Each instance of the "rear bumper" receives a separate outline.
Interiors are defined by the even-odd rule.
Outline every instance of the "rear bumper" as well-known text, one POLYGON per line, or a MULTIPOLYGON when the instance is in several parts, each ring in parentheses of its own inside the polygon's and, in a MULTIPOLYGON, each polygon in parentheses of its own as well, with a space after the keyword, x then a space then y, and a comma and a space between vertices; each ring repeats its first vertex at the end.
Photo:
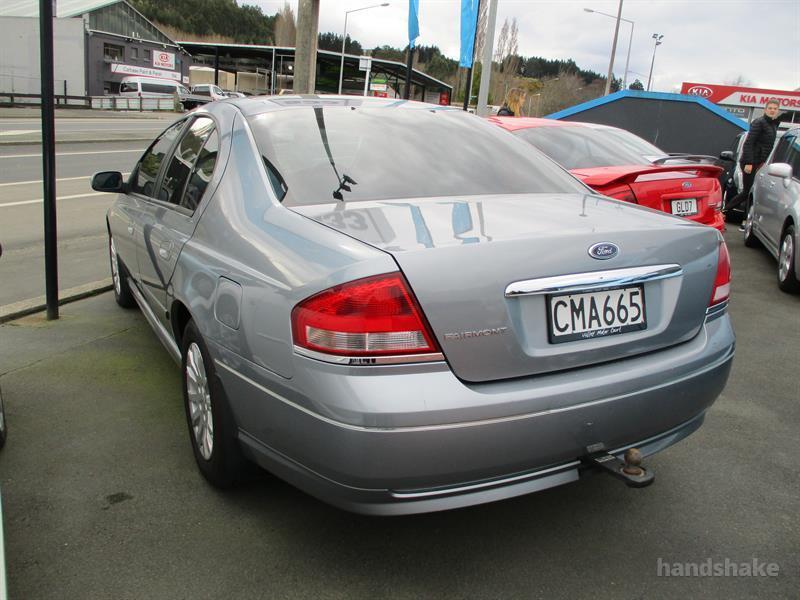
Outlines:
POLYGON ((408 367, 397 374, 335 376, 330 367, 322 367, 318 379, 299 390, 299 382, 259 381, 253 365, 234 364, 221 348, 215 348, 217 368, 240 428, 240 439, 247 453, 265 468, 318 498, 345 509, 366 514, 405 514, 449 509, 521 495, 579 479, 579 460, 590 446, 600 445, 615 454, 635 445, 650 455, 694 432, 727 381, 734 352, 734 337, 727 314, 708 321, 694 340, 665 351, 574 371, 475 386, 464 385, 446 367, 417 372, 408 367), (404 414, 393 410, 404 397, 410 410, 404 414))

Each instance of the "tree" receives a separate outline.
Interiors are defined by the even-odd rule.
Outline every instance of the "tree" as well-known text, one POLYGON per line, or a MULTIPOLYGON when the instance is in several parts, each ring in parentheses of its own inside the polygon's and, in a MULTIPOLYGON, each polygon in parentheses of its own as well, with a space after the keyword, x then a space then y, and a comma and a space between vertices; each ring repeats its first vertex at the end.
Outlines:
MULTIPOLYGON (((342 45, 342 38, 341 34, 329 32, 318 34, 318 48, 341 53, 342 45)), ((345 48, 345 53, 356 55, 363 55, 364 51, 361 45, 358 41, 354 40, 348 35, 346 39, 345 48)), ((387 45, 383 48, 390 48, 387 45)))
POLYGON ((631 90, 635 90, 644 91, 644 84, 637 78, 636 80, 629 85, 629 89, 631 90))
POLYGON ((283 7, 279 13, 277 13, 274 26, 274 38, 276 46, 294 47, 296 42, 296 20, 292 9, 288 2, 285 2, 283 7))

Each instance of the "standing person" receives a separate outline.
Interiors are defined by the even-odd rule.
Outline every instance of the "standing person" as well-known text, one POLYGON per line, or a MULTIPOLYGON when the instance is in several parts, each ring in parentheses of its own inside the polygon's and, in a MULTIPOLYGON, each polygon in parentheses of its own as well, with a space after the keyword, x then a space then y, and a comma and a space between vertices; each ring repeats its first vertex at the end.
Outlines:
MULTIPOLYGON (((748 202, 749 194, 753 184, 756 172, 766 160, 771 152, 776 138, 779 119, 778 115, 779 103, 777 99, 771 98, 766 103, 763 115, 752 122, 744 144, 740 163, 743 171, 743 190, 731 200, 726 208, 727 212, 743 203, 748 202)), ((749 206, 745 205, 745 215, 749 210, 749 206)), ((744 230, 742 225, 739 230, 744 230)))
POLYGON ((500 110, 498 111, 497 116, 513 116, 520 114, 526 95, 523 90, 517 88, 513 88, 508 91, 506 98, 500 110))

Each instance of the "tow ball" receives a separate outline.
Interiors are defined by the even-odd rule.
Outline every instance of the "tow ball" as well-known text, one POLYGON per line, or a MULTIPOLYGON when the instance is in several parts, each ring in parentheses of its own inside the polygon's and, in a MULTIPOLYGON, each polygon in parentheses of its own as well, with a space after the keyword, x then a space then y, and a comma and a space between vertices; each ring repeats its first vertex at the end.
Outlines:
POLYGON ((603 471, 625 482, 630 487, 639 488, 646 487, 654 482, 654 473, 651 469, 641 466, 642 459, 641 452, 636 448, 629 448, 624 455, 624 462, 613 455, 603 451, 587 455, 585 461, 592 466, 598 467, 603 471))

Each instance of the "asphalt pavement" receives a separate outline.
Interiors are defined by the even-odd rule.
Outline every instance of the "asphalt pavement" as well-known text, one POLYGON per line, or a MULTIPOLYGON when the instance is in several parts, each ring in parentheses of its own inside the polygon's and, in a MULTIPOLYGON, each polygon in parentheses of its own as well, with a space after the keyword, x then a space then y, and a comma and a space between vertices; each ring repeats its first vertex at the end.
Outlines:
POLYGON ((9 437, 0 459, 9 591, 12 598, 485 598, 797 598, 800 587, 800 479, 797 466, 797 425, 800 420, 800 296, 789 296, 776 289, 774 260, 762 250, 745 249, 737 231, 726 232, 733 264, 731 314, 737 333, 737 352, 730 380, 697 433, 647 461, 657 474, 654 486, 636 491, 605 475, 589 476, 568 485, 516 499, 450 512, 395 518, 371 518, 349 514, 315 500, 279 480, 264 475, 233 491, 220 492, 208 487, 195 468, 183 412, 179 372, 138 311, 117 308, 110 293, 64 306, 61 320, 47 323, 39 314, 0 326, 0 386, 6 406, 9 437), (709 563, 723 565, 734 563, 777 564, 777 576, 664 576, 709 563))

